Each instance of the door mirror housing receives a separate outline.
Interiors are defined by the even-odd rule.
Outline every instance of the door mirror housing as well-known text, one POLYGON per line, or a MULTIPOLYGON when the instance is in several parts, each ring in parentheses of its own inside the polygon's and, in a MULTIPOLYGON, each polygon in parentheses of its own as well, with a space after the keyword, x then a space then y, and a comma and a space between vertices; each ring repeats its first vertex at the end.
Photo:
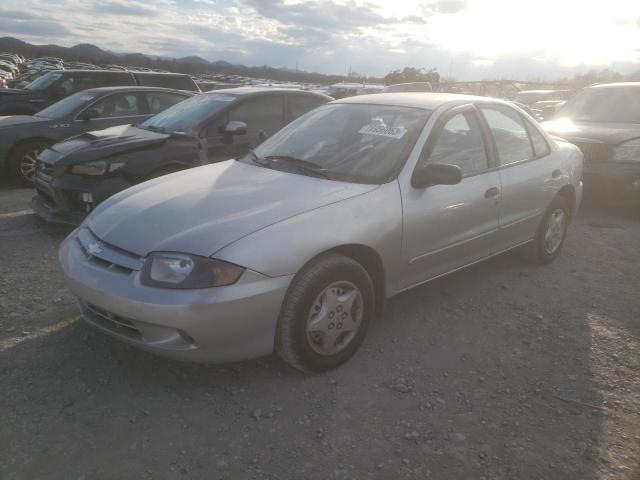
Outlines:
POLYGON ((100 113, 97 109, 93 108, 89 108, 83 112, 80 116, 80 120, 87 122, 94 118, 100 117, 100 113))
POLYGON ((433 185, 454 185, 460 183, 463 177, 462 171, 459 166, 455 165, 435 163, 426 163, 423 167, 418 169, 413 173, 411 181, 413 187, 418 188, 424 188, 433 185))
POLYGON ((224 128, 223 133, 227 135, 242 135, 246 134, 247 130, 247 126, 245 122, 237 121, 231 121, 226 124, 224 128))

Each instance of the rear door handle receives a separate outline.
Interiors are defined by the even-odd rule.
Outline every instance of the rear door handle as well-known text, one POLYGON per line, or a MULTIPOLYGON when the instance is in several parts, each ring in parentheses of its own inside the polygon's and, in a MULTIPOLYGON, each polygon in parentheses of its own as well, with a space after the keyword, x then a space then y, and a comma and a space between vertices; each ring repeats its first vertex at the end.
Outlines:
POLYGON ((497 187, 493 187, 489 189, 484 193, 485 198, 490 198, 494 197, 498 195, 500 191, 499 190, 497 187))
POLYGON ((560 169, 555 169, 552 173, 552 178, 556 178, 560 177, 562 173, 560 169))

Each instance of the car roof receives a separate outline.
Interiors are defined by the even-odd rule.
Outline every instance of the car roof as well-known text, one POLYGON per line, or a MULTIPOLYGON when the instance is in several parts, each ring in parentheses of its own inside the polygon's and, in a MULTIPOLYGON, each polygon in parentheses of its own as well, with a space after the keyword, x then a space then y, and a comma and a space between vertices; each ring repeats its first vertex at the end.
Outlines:
POLYGON ((128 86, 118 86, 100 87, 88 89, 78 93, 106 93, 124 91, 149 91, 170 92, 184 94, 194 94, 195 92, 188 91, 172 88, 168 88, 148 86, 141 86, 132 85, 128 86))
POLYGON ((294 94, 302 93, 315 96, 322 96, 326 97, 328 96, 300 89, 272 87, 262 87, 248 86, 246 87, 238 87, 225 89, 213 90, 201 93, 201 95, 206 95, 225 94, 238 96, 242 96, 254 94, 269 93, 274 92, 294 94))
POLYGON ((420 92, 400 92, 396 93, 383 93, 350 97, 345 98, 333 101, 332 104, 340 103, 353 104, 370 104, 420 108, 428 110, 433 110, 445 104, 484 103, 494 103, 509 104, 502 100, 489 97, 484 97, 458 94, 444 93, 420 92))
POLYGON ((555 92, 557 90, 524 90, 516 92, 516 94, 523 93, 541 93, 539 94, 555 92))
POLYGON ((601 88, 622 87, 640 87, 640 82, 617 82, 613 83, 598 84, 587 87, 589 88, 601 88))

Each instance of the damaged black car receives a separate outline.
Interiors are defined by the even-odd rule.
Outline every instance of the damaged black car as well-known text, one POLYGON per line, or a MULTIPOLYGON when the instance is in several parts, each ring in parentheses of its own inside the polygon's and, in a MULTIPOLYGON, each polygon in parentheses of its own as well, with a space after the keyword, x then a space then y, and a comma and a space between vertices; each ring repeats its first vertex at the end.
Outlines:
POLYGON ((197 95, 171 107, 137 126, 118 126, 77 136, 43 150, 39 155, 34 181, 37 192, 31 203, 35 212, 47 221, 63 223, 78 224, 97 205, 114 194, 141 182, 185 169, 240 156, 288 123, 305 113, 331 100, 329 96, 305 91, 271 88, 245 87, 197 95))
POLYGON ((640 201, 640 82, 629 82, 625 83, 601 84, 584 89, 565 104, 551 120, 541 124, 550 133, 577 145, 582 151, 585 157, 583 176, 585 195, 598 196, 623 203, 640 201))

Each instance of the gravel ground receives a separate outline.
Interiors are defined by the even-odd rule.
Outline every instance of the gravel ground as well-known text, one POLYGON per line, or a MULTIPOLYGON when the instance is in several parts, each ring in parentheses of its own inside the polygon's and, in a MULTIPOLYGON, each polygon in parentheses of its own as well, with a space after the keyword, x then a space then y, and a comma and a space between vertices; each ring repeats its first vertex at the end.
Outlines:
POLYGON ((57 267, 56 249, 69 229, 47 226, 28 210, 29 189, 0 188, 0 479, 378 479, 621 479, 640 480, 640 219, 636 211, 584 209, 572 226, 562 255, 554 264, 542 267, 527 266, 515 254, 507 254, 397 296, 373 325, 361 351, 345 366, 329 374, 307 377, 287 367, 275 357, 224 366, 198 366, 169 361, 135 350, 94 331, 82 322, 57 267))

